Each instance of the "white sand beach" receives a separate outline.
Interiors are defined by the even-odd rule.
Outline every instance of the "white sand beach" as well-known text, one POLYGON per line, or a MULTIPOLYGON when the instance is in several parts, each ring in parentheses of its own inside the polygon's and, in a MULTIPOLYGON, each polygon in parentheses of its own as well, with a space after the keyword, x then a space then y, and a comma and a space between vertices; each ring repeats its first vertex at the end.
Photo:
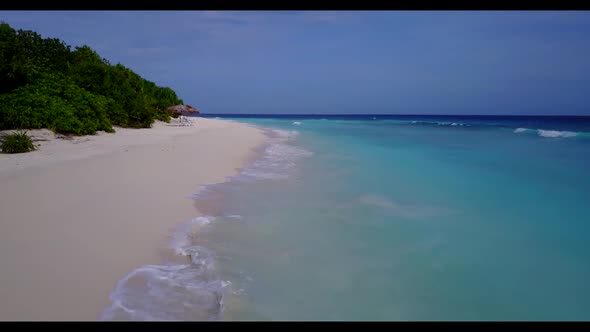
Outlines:
POLYGON ((236 173, 253 154, 253 149, 265 143, 266 136, 261 130, 244 124, 220 120, 197 118, 194 126, 184 127, 158 122, 150 129, 116 129, 118 133, 79 137, 71 140, 57 138, 49 130, 35 130, 30 133, 40 146, 38 151, 16 155, 0 154, 0 320, 97 320, 105 307, 109 305, 109 295, 118 280, 142 264, 158 264, 174 226, 198 215, 189 196, 203 184, 217 182, 236 173))

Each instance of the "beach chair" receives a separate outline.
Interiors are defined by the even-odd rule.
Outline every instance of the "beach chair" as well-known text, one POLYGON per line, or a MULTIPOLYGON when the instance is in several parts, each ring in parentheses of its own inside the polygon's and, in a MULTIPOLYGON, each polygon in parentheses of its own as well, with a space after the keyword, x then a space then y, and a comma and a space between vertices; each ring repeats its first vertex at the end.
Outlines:
POLYGON ((181 115, 180 118, 180 125, 183 126, 190 126, 194 125, 193 121, 188 117, 181 115))

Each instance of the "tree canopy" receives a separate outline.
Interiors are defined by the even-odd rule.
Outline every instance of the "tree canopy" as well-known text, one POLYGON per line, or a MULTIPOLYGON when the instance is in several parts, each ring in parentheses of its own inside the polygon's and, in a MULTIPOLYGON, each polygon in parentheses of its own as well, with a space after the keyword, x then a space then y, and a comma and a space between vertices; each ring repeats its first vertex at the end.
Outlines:
POLYGON ((114 124, 123 127, 141 128, 150 127, 156 118, 168 122, 171 116, 165 111, 167 107, 184 103, 171 88, 158 86, 154 83, 145 79, 121 64, 112 65, 87 45, 73 48, 56 38, 42 38, 37 32, 14 29, 5 23, 0 23, 0 129, 25 129, 46 128, 65 134, 88 135, 100 130, 112 132, 114 124))

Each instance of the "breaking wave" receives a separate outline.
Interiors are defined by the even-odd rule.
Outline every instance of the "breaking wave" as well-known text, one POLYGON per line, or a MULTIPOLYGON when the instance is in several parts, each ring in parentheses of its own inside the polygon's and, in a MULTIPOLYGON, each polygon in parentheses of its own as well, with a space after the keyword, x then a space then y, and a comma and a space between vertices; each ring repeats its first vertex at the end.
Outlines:
POLYGON ((538 136, 548 138, 569 138, 576 137, 583 134, 583 133, 568 131, 549 130, 541 129, 518 128, 514 130, 514 133, 536 133, 538 136))
POLYGON ((466 127, 470 126, 469 124, 457 122, 449 122, 429 121, 419 121, 415 120, 410 122, 411 124, 424 125, 435 125, 442 126, 461 127, 466 127))

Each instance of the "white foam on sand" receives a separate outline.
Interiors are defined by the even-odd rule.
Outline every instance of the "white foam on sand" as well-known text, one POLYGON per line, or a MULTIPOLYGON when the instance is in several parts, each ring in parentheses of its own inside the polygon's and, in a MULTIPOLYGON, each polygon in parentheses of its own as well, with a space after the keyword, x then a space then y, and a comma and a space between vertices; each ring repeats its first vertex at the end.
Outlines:
POLYGON ((231 283, 220 279, 216 277, 213 257, 206 249, 199 247, 192 247, 191 264, 165 265, 147 265, 133 271, 117 283, 115 290, 111 295, 111 305, 103 311, 100 320, 106 320, 175 321, 198 321, 219 319, 223 311, 223 297, 231 283))
POLYGON ((187 250, 191 245, 191 239, 198 234, 199 231, 204 227, 210 224, 215 218, 211 216, 200 216, 190 220, 189 222, 184 223, 177 226, 170 242, 170 247, 176 254, 181 255, 188 255, 187 250))
POLYGON ((268 144, 261 157, 257 159, 254 163, 244 168, 240 174, 242 178, 255 180, 268 179, 282 179, 289 178, 296 169, 296 165, 301 159, 311 157, 313 152, 289 143, 297 138, 300 132, 293 131, 274 129, 268 144))
MULTIPOLYGON (((215 320, 221 318, 223 310, 223 298, 228 291, 232 294, 238 294, 240 290, 232 290, 230 282, 222 280, 215 270, 215 254, 202 246, 197 245, 200 234, 212 223, 219 219, 213 216, 200 216, 176 227, 169 246, 176 254, 190 257, 191 264, 179 265, 147 265, 137 269, 121 280, 111 295, 112 305, 105 310, 101 319, 106 320, 215 320), (136 288, 138 281, 144 288, 136 288)), ((206 199, 208 194, 216 192, 216 186, 231 185, 231 181, 254 181, 289 178, 293 173, 296 165, 301 159, 313 155, 310 151, 291 144, 299 135, 298 131, 274 129, 267 132, 269 136, 264 150, 260 156, 235 175, 218 182, 205 184, 193 196, 193 200, 206 199)), ((222 221, 228 219, 241 220, 242 216, 234 214, 220 215, 222 221)))

